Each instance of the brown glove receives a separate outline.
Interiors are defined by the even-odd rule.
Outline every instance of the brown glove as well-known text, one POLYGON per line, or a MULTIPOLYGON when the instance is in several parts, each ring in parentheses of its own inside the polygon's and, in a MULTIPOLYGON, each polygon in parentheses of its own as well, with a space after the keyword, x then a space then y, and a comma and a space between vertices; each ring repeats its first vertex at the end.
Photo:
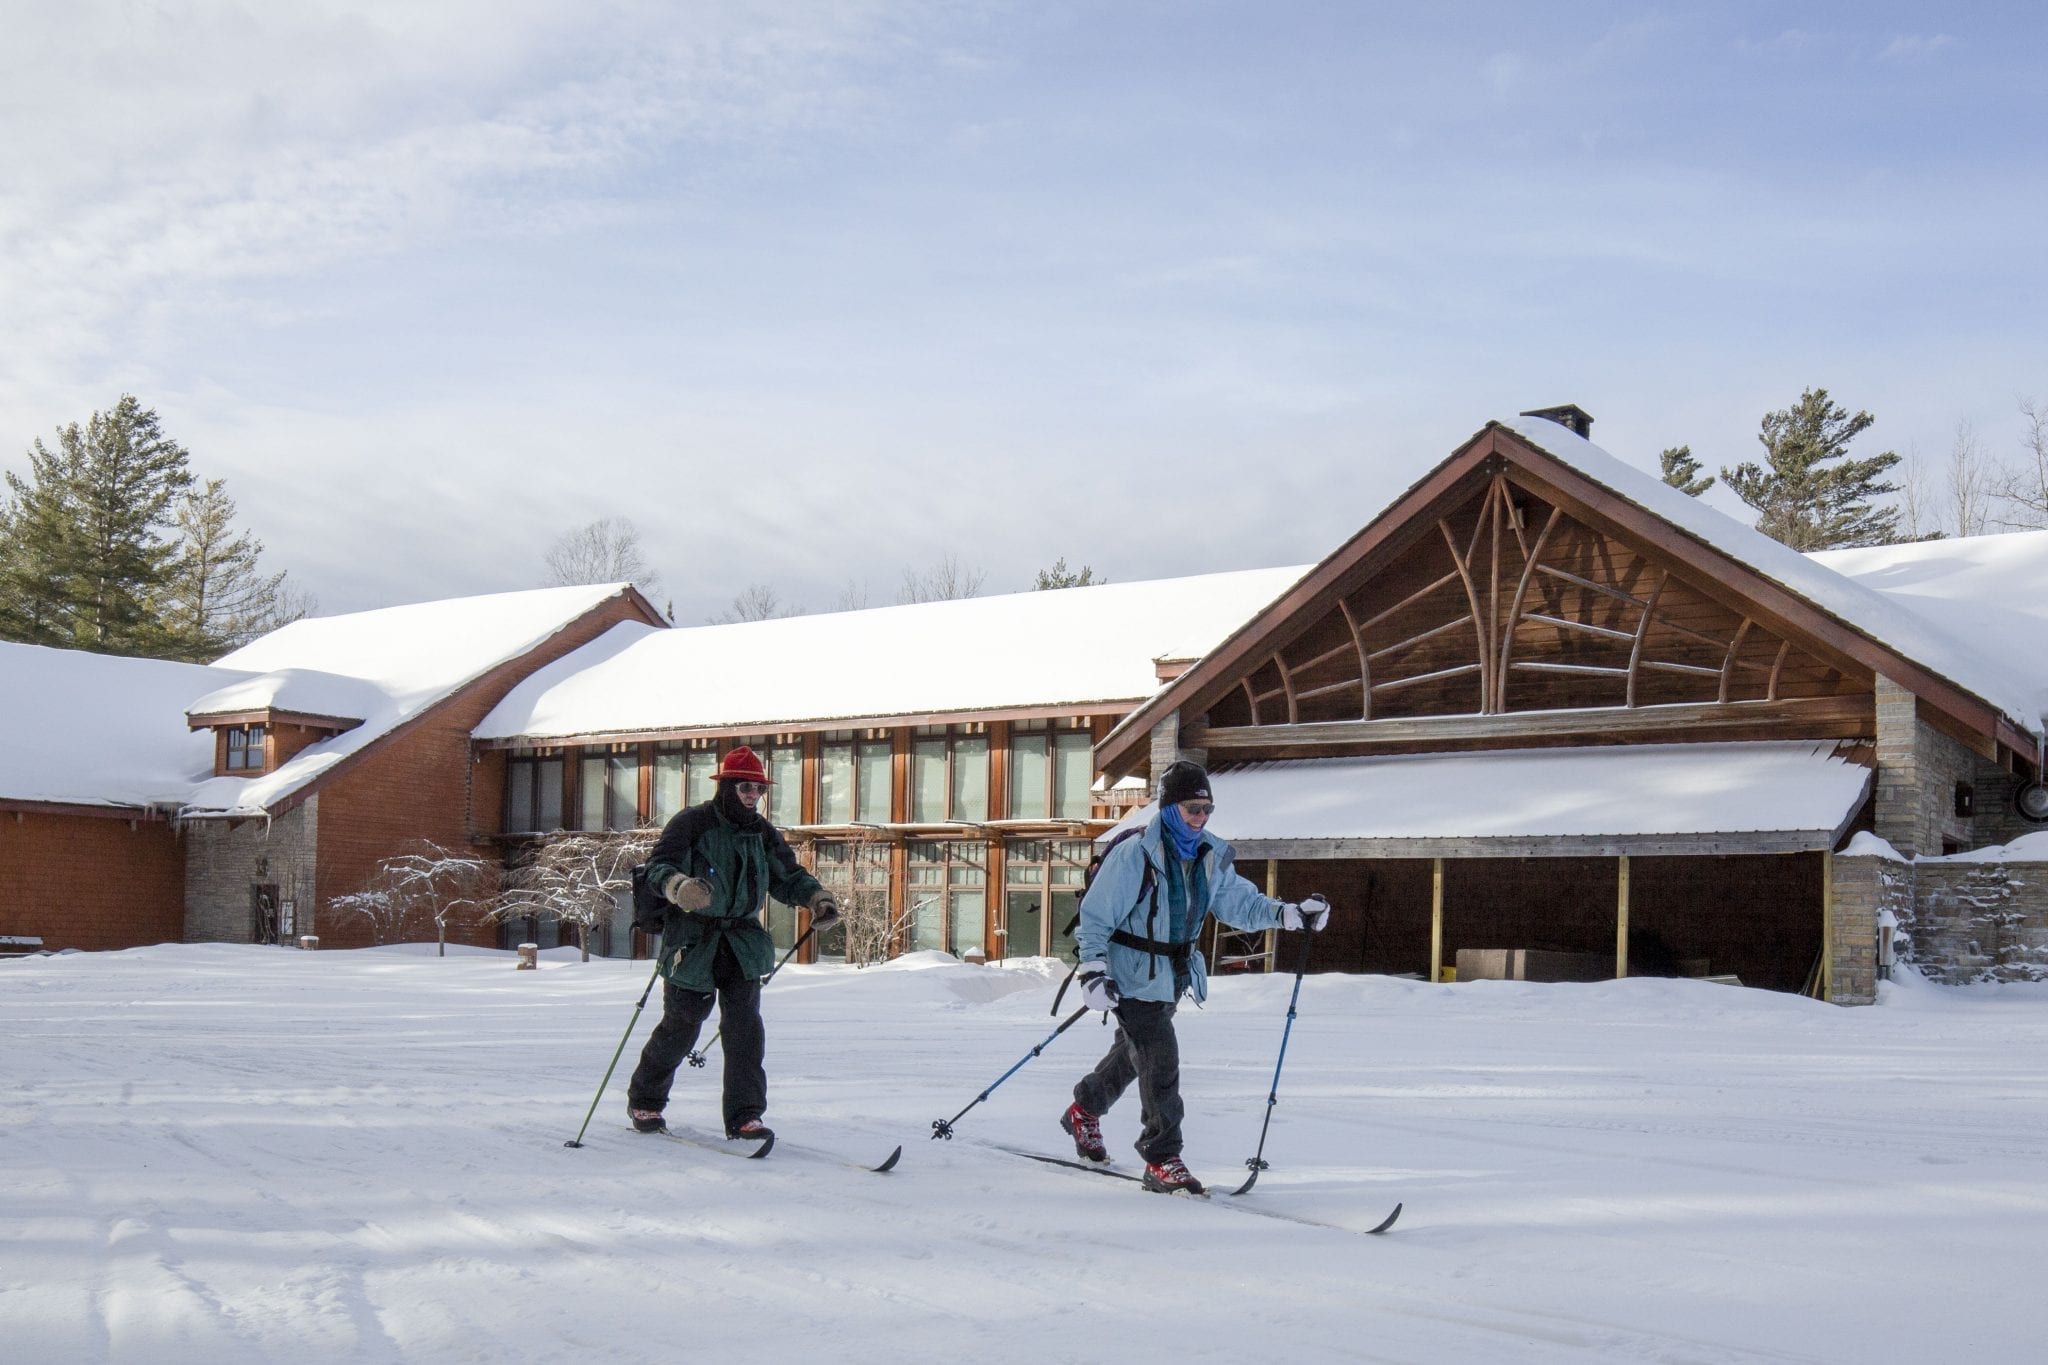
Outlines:
POLYGON ((713 897, 712 885, 706 880, 701 878, 687 877, 679 873, 670 877, 663 886, 663 896, 686 914, 701 910, 710 905, 713 897))

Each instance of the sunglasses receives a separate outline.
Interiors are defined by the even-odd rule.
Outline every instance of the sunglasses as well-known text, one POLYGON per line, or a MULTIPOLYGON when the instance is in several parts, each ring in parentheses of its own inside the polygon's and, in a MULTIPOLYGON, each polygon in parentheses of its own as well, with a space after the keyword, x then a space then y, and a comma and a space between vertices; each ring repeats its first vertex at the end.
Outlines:
POLYGON ((1179 803, 1179 808, 1184 814, 1198 816, 1206 816, 1212 814, 1215 809, 1214 802, 1196 801, 1179 803))
POLYGON ((744 781, 735 782, 735 791, 742 795, 760 795, 768 793, 769 784, 764 782, 744 781))

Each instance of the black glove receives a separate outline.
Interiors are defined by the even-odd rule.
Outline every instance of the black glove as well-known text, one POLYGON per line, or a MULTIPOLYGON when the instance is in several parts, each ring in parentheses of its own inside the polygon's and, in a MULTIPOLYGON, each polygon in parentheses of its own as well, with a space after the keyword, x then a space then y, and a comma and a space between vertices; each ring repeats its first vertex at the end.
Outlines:
POLYGON ((814 933, 826 931, 841 921, 841 911, 837 899, 829 890, 821 889, 811 900, 808 907, 811 913, 811 928, 814 933))

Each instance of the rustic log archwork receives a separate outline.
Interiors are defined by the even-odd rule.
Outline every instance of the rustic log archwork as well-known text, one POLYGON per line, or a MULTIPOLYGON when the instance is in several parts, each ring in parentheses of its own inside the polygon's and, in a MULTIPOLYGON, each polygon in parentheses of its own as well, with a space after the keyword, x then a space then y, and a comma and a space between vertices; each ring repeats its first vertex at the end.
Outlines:
POLYGON ((1684 568, 1584 522, 1500 468, 1489 472, 1469 496, 1436 515, 1424 534, 1253 667, 1213 706, 1205 730, 1220 734, 1232 729, 1471 716, 1508 717, 1540 712, 1671 707, 1677 729, 1698 726, 1702 713, 1736 722, 1747 705, 1757 714, 1817 698, 1868 697, 1873 679, 1849 675, 1687 577, 1684 568))

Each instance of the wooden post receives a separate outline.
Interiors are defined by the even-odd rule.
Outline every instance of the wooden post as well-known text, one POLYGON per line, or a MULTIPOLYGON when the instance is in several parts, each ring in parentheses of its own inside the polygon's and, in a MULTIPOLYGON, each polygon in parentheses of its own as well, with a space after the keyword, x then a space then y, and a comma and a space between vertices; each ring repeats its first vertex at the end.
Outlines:
MULTIPOLYGON (((1277 931, 1269 929, 1264 936, 1264 957, 1262 970, 1268 974, 1274 971, 1277 958, 1277 931)), ((1267 861, 1266 882, 1266 893, 1270 898, 1279 899, 1279 859, 1270 857, 1267 861)))
POLYGON ((1626 979, 1628 975, 1630 897, 1630 863, 1628 854, 1621 854, 1618 859, 1616 970, 1616 979, 1626 979))
POLYGON ((1833 914, 1832 891, 1832 851, 1824 849, 1822 853, 1822 896, 1821 901, 1822 917, 1821 984, 1820 999, 1831 1002, 1833 993, 1832 968, 1832 922, 1833 914))
POLYGON ((1443 932, 1443 899, 1444 875, 1443 858, 1433 858, 1429 981, 1440 982, 1442 978, 1443 932))

